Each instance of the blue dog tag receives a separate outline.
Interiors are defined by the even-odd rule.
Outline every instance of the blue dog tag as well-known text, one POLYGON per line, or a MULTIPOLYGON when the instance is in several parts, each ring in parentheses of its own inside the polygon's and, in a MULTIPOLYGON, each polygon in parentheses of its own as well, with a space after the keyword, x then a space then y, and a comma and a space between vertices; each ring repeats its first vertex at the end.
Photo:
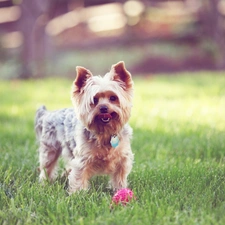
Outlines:
POLYGON ((116 148, 119 144, 119 139, 117 135, 113 135, 111 138, 110 143, 113 148, 116 148))

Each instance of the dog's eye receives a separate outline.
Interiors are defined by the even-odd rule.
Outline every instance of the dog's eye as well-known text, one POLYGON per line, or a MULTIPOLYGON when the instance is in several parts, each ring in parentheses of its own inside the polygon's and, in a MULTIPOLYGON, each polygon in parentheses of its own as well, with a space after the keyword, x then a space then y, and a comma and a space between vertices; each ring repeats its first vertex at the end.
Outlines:
POLYGON ((95 105, 98 104, 98 98, 94 97, 93 101, 94 99, 94 103, 95 105))
POLYGON ((110 96, 110 101, 116 101, 117 99, 117 97, 115 96, 110 96))

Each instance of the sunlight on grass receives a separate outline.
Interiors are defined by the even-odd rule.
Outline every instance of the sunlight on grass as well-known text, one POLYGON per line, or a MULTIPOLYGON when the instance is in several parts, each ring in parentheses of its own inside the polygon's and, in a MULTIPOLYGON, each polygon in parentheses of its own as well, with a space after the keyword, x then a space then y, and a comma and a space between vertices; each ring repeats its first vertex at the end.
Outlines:
POLYGON ((47 184, 41 187, 38 181, 38 157, 34 129, 34 117, 36 109, 43 104, 50 110, 72 106, 70 99, 70 91, 73 80, 61 79, 50 79, 23 81, 14 80, 8 81, 0 81, 0 149, 1 153, 0 176, 0 223, 7 224, 144 224, 183 224, 187 225, 198 224, 225 224, 224 208, 225 204, 225 106, 225 77, 218 73, 202 73, 200 74, 182 74, 182 76, 163 76, 135 77, 135 95, 130 123, 134 130, 132 148, 135 155, 135 162, 132 172, 129 176, 129 185, 137 196, 137 200, 126 207, 117 207, 110 209, 111 198, 110 191, 106 188, 108 180, 104 177, 94 178, 91 182, 91 189, 87 192, 80 192, 68 197, 66 190, 66 181, 59 179, 53 184, 47 184))
POLYGON ((150 125, 158 118, 173 122, 189 122, 194 124, 214 126, 218 129, 223 129, 224 127, 220 121, 224 114, 225 97, 224 99, 225 89, 223 83, 223 77, 202 76, 204 75, 196 77, 192 76, 179 78, 178 76, 164 78, 161 82, 159 78, 149 78, 148 82, 143 83, 141 79, 135 82, 136 86, 134 107, 132 119, 135 119, 135 124, 140 123, 141 126, 150 125), (147 120, 153 120, 148 123, 147 120))
POLYGON ((223 133, 225 129, 225 107, 225 89, 223 83, 225 79, 223 76, 211 76, 210 74, 202 75, 195 76, 149 77, 148 81, 136 80, 135 85, 135 98, 131 121, 134 131, 137 130, 134 136, 133 145, 139 156, 137 160, 152 162, 154 158, 165 161, 174 160, 174 157, 181 157, 181 162, 188 157, 195 158, 206 158, 213 155, 219 158, 223 155, 224 143, 223 139, 224 137, 223 133), (214 151, 215 146, 222 150, 214 151), (148 142, 140 142, 141 139, 148 140, 148 142), (150 153, 146 158, 146 151, 150 153))

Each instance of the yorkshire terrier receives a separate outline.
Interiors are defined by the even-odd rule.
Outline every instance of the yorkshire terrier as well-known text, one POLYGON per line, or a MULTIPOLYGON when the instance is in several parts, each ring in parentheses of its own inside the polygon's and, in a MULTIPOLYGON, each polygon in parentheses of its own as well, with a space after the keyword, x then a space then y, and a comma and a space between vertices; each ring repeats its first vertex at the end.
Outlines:
POLYGON ((110 71, 103 76, 93 76, 90 71, 82 67, 76 67, 77 75, 72 87, 71 99, 74 107, 48 112, 44 105, 37 110, 35 121, 35 127, 37 138, 39 143, 40 181, 47 179, 52 181, 56 178, 57 172, 57 160, 61 154, 65 160, 68 176, 69 192, 72 193, 78 190, 88 189, 88 182, 92 176, 105 174, 110 176, 110 182, 113 189, 116 190, 127 187, 127 177, 131 171, 133 162, 133 155, 130 142, 132 135, 132 128, 127 124, 131 114, 133 91, 133 83, 131 75, 126 69, 124 62, 119 62, 112 66, 110 71))

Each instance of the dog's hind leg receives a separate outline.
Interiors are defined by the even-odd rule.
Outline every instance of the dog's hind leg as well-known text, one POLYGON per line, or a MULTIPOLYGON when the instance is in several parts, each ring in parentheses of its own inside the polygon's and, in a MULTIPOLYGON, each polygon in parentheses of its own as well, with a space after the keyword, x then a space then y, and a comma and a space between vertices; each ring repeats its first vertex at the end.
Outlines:
POLYGON ((44 146, 40 146, 39 151, 40 172, 39 180, 42 181, 48 179, 50 180, 48 181, 52 181, 56 178, 57 174, 57 162, 59 157, 61 153, 61 149, 57 149, 44 146))

